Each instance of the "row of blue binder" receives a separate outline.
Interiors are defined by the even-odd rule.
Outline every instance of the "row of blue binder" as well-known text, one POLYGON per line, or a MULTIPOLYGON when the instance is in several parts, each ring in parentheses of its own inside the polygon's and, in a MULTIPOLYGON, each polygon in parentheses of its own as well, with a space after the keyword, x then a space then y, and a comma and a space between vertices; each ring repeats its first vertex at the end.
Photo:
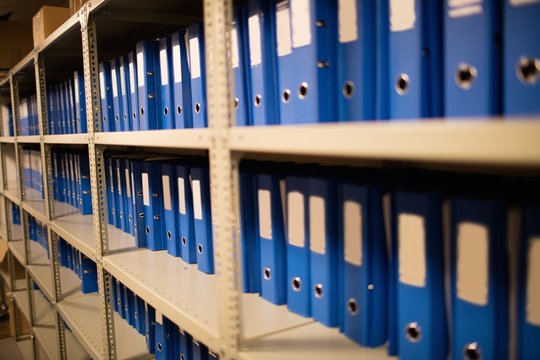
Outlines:
POLYGON ((23 175, 25 187, 27 189, 33 189, 39 192, 41 197, 44 198, 43 177, 43 170, 41 164, 41 156, 39 150, 25 149, 23 148, 22 152, 23 162, 23 175))
POLYGON ((47 105, 49 124, 49 134, 66 134, 87 133, 86 108, 85 98, 84 77, 82 71, 75 71, 73 76, 62 82, 48 87, 47 96, 47 105))
POLYGON ((154 251, 166 249, 171 256, 180 257, 187 263, 197 263, 198 269, 206 273, 214 273, 213 244, 211 216, 209 170, 207 160, 195 158, 158 157, 147 154, 132 155, 122 154, 113 154, 105 158, 107 193, 108 219, 110 224, 121 230, 134 236, 138 247, 144 247, 154 251))
POLYGON ((218 359, 218 356, 214 354, 205 346, 164 316, 118 280, 113 278, 112 284, 114 304, 114 310, 135 329, 142 335, 146 336, 147 349, 150 354, 155 354, 157 360, 171 360, 175 359, 194 360, 207 360, 218 359))
POLYGON ((37 99, 35 95, 31 95, 31 96, 21 99, 19 103, 19 125, 20 131, 19 135, 23 136, 28 135, 39 135, 39 123, 38 116, 37 99))
POLYGON ((29 239, 35 241, 43 247, 46 251, 49 257, 49 249, 48 242, 47 227, 32 216, 28 215, 29 239))
POLYGON ((81 215, 87 215, 92 214, 91 186, 88 153, 84 151, 53 149, 52 156, 53 191, 54 199, 61 202, 67 203, 80 210, 81 215))
POLYGON ((61 237, 59 237, 58 240, 60 265, 70 269, 78 276, 81 281, 81 292, 84 294, 90 293, 98 291, 97 274, 97 270, 95 262, 90 258, 89 258, 61 237))
POLYGON ((348 337, 362 346, 373 347, 388 343, 389 354, 406 359, 444 359, 449 353, 455 359, 464 357, 464 351, 475 358, 507 358, 509 353, 509 300, 508 269, 509 247, 520 254, 518 310, 519 316, 518 351, 522 359, 535 358, 535 346, 540 340, 540 297, 538 292, 540 255, 540 208, 537 199, 531 206, 530 198, 535 191, 524 191, 529 198, 526 207, 521 197, 507 195, 511 183, 493 176, 480 178, 473 175, 440 174, 424 172, 380 172, 373 170, 307 167, 248 162, 242 164, 240 175, 241 197, 241 234, 243 261, 243 292, 259 293, 264 299, 278 305, 286 304, 289 310, 330 327, 336 327, 348 337), (509 205, 520 207, 522 212, 520 247, 508 240, 507 225, 509 205))
POLYGON ((186 31, 177 31, 158 40, 143 40, 137 43, 135 51, 99 64, 100 93, 101 97, 101 122, 103 131, 123 131, 186 128, 201 128, 207 126, 204 76, 205 72, 203 30, 202 22, 190 26, 186 31))
POLYGON ((21 225, 21 217, 20 208, 16 205, 13 203, 11 203, 11 220, 12 224, 19 225, 21 225))

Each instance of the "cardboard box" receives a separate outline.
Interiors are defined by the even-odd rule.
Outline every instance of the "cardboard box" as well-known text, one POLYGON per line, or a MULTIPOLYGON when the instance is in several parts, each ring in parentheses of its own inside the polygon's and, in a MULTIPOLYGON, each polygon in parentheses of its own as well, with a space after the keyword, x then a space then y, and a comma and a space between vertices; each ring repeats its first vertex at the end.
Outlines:
POLYGON ((34 45, 35 47, 42 43, 45 39, 67 20, 70 16, 70 8, 48 6, 44 6, 33 16, 33 33, 34 45))
POLYGON ((0 44, 0 70, 9 70, 14 66, 33 49, 32 34, 32 27, 30 22, 4 22, 0 21, 0 34, 2 34, 0 44))

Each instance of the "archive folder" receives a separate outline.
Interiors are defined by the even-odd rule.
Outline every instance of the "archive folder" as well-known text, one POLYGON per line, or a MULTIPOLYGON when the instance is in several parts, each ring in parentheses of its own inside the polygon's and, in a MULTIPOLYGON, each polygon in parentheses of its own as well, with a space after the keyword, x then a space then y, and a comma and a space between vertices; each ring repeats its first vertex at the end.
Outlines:
POLYGON ((338 205, 339 223, 339 257, 342 294, 340 294, 340 304, 339 308, 341 321, 340 328, 345 335, 362 346, 373 347, 384 344, 387 339, 387 259, 382 202, 382 190, 380 186, 372 185, 360 180, 354 182, 348 180, 339 183, 339 200, 338 205))
POLYGON ((175 32, 171 35, 172 57, 172 69, 174 85, 173 87, 174 99, 172 112, 174 113, 175 128, 179 129, 184 128, 193 128, 191 98, 191 76, 188 64, 188 58, 185 38, 187 33, 183 32, 175 32))
POLYGON ((210 195, 210 190, 209 171, 206 164, 199 164, 191 168, 191 183, 193 203, 194 224, 197 254, 197 265, 199 270, 208 273, 214 273, 213 245, 212 218, 210 195))
POLYGON ((195 339, 192 339, 192 359, 195 360, 209 360, 208 355, 208 349, 206 346, 195 339))
POLYGON ((128 65, 129 83, 128 81, 129 89, 129 93, 131 109, 130 128, 131 130, 136 131, 140 130, 139 104, 138 85, 138 80, 137 76, 138 72, 137 62, 135 53, 131 52, 128 55, 128 65))
POLYGON ((287 283, 286 254, 283 211, 284 205, 282 199, 280 187, 280 178, 278 174, 266 173, 261 172, 256 175, 257 194, 258 238, 260 245, 260 251, 261 255, 259 276, 262 278, 261 285, 261 296, 268 301, 277 305, 285 304, 287 300, 287 283))
POLYGON ((202 128, 207 127, 206 93, 205 74, 205 62, 203 24, 200 22, 189 27, 187 31, 188 39, 188 47, 190 63, 192 105, 193 128, 202 128))
POLYGON ((233 102, 233 106, 235 110, 236 118, 236 125, 241 126, 250 125, 248 114, 249 108, 246 101, 249 97, 246 86, 248 83, 247 77, 249 73, 247 70, 247 53, 248 36, 247 19, 245 14, 246 10, 244 5, 236 5, 233 11, 233 23, 230 28, 231 34, 231 40, 230 55, 234 77, 234 88, 235 92, 233 102))
POLYGON ((159 66, 158 43, 153 40, 145 40, 137 43, 136 48, 137 81, 139 112, 139 126, 140 130, 147 130, 158 129, 160 121, 159 110, 160 89, 159 80, 159 66))
MULTIPOLYGON (((112 98, 111 75, 110 66, 109 62, 104 62, 99 64, 99 75, 100 95, 101 115, 101 119, 102 131, 105 132, 114 131, 114 118, 112 98)), ((62 127, 61 133, 66 133, 64 125, 62 127)), ((65 116, 64 118, 61 120, 65 120, 65 116)))
POLYGON ((527 206, 523 208, 521 216, 521 231, 519 263, 520 263, 518 297, 518 332, 519 336, 518 353, 518 358, 523 360, 534 358, 538 352, 538 344, 540 340, 540 219, 540 207, 527 206))
POLYGON ((133 295, 135 296, 135 311, 134 315, 135 323, 135 327, 140 334, 145 335, 146 333, 145 309, 145 301, 137 295, 133 295))
POLYGON ((297 176, 286 176, 286 203, 287 247, 286 251, 287 265, 287 305, 290 310, 304 316, 311 316, 311 309, 310 302, 311 298, 310 263, 309 223, 308 186, 308 181, 307 177, 297 176))
POLYGON ((149 304, 145 302, 145 320, 146 336, 146 340, 147 348, 149 353, 154 354, 155 352, 155 334, 156 314, 156 310, 149 304))
POLYGON ((162 237, 165 239, 167 252, 173 256, 180 257, 181 255, 181 246, 177 230, 179 229, 177 211, 177 198, 178 200, 177 191, 178 187, 175 182, 176 178, 175 169, 176 165, 172 163, 161 163, 161 178, 163 194, 163 214, 164 218, 163 225, 163 232, 162 237))
POLYGON ((159 173, 160 162, 149 159, 143 162, 141 175, 142 187, 142 198, 144 218, 144 225, 143 229, 139 229, 139 232, 143 232, 147 248, 154 251, 165 249, 165 243, 162 237, 163 216, 162 191, 162 185, 159 173))
POLYGON ((538 115, 540 111, 540 70, 540 42, 538 38, 540 26, 538 20, 540 16, 540 2, 533 0, 504 0, 504 34, 503 38, 504 48, 504 92, 503 97, 504 105, 504 113, 508 115, 522 115, 533 114, 538 115))
POLYGON ((445 309, 444 265, 442 219, 442 205, 441 198, 437 193, 413 191, 395 191, 393 202, 393 239, 392 252, 396 259, 395 265, 397 328, 389 330, 397 332, 398 354, 400 358, 409 359, 443 359, 447 356, 445 309))
POLYGON ((452 249, 451 256, 452 324, 452 353, 455 359, 464 357, 492 359, 508 356, 508 301, 506 223, 507 217, 504 205, 499 200, 465 197, 455 197, 451 203, 451 229, 452 249))
POLYGON ((134 226, 135 240, 137 247, 147 247, 147 241, 145 233, 145 226, 146 216, 151 216, 146 214, 145 213, 145 208, 143 204, 143 184, 142 179, 143 167, 144 159, 134 159, 131 164, 133 177, 133 186, 135 197, 135 209, 134 207, 135 221, 134 226))
POLYGON ((191 360, 192 360, 193 353, 192 348, 192 339, 191 335, 184 331, 183 329, 179 329, 178 332, 178 336, 180 359, 191 360))
POLYGON ((86 105, 85 92, 84 75, 82 71, 74 71, 74 83, 75 107, 75 111, 77 126, 77 133, 87 133, 87 128, 86 105))
POLYGON ((338 94, 338 117, 339 121, 362 120, 370 120, 375 119, 376 71, 376 36, 377 32, 376 25, 376 2, 369 0, 338 0, 338 7, 337 80, 335 90, 338 94))
POLYGON ((122 131, 128 131, 133 130, 131 124, 132 123, 131 118, 131 97, 128 90, 129 83, 130 79, 130 75, 128 69, 129 60, 127 55, 123 55, 119 57, 119 60, 120 92, 122 107, 121 105, 122 110, 120 118, 121 125, 122 131))
POLYGON ((173 112, 173 99, 172 68, 172 49, 170 37, 164 37, 159 40, 159 50, 160 72, 161 100, 160 107, 161 123, 159 128, 164 129, 171 129, 175 128, 175 124, 173 112))
POLYGON ((444 52, 445 56, 444 75, 444 107, 446 116, 491 115, 500 113, 502 89, 502 78, 500 74, 500 41, 502 28, 499 1, 468 2, 447 1, 444 10, 444 52))
POLYGON ((115 157, 111 158, 113 175, 112 178, 114 188, 115 196, 116 220, 116 227, 120 230, 125 231, 127 228, 126 220, 124 212, 124 187, 122 183, 123 177, 121 166, 122 159, 115 157))
POLYGON ((85 294, 97 291, 98 289, 96 264, 89 258, 84 255, 81 255, 81 292, 85 294))
POLYGON ((178 164, 175 168, 178 199, 178 218, 179 232, 181 247, 181 256, 184 261, 188 263, 197 263, 197 248, 195 232, 195 227, 193 209, 193 200, 191 183, 190 178, 190 168, 189 164, 178 164))
POLYGON ((165 319, 160 311, 156 310, 155 313, 154 333, 155 333, 154 343, 155 350, 156 360, 165 360, 169 359, 167 352, 167 344, 165 324, 165 319))
POLYGON ((121 118, 123 113, 120 84, 120 68, 119 59, 110 60, 111 74, 111 83, 113 104, 114 126, 114 131, 123 131, 123 122, 121 118))

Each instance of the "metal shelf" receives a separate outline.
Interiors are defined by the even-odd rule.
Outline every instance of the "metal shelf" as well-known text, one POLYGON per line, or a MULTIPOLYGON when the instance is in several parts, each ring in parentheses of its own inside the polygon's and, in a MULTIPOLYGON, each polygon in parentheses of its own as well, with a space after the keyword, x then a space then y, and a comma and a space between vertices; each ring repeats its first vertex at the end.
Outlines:
POLYGON ((47 144, 88 144, 88 134, 65 134, 61 135, 44 135, 44 143, 47 144))
POLYGON ((210 129, 177 129, 175 130, 158 130, 130 132, 104 132, 95 134, 95 143, 102 145, 132 146, 145 147, 167 148, 194 149, 208 150, 210 146, 210 129))
POLYGON ((41 192, 34 189, 26 189, 26 197, 22 203, 23 209, 42 223, 45 224, 48 222, 46 215, 45 205, 45 200, 41 196, 41 192))
POLYGON ((43 293, 45 294, 49 301, 53 302, 53 288, 50 267, 49 265, 28 265, 27 269, 30 274, 32 278, 37 284, 43 293))
POLYGON ((361 347, 347 338, 336 329, 327 328, 318 323, 314 322, 313 323, 253 340, 246 343, 244 348, 239 354, 239 358, 243 360, 268 360, 281 359, 310 360, 320 360, 332 358, 343 360, 354 360, 358 359, 369 360, 391 359, 387 354, 387 347, 373 348, 365 348, 361 347))
MULTIPOLYGON (((56 330, 54 326, 37 326, 33 328, 33 332, 49 359, 59 359, 56 330)), ((90 357, 79 343, 71 331, 67 330, 65 331, 66 347, 66 352, 70 360, 88 360, 90 357)))
POLYGON ((37 241, 29 240, 31 258, 30 259, 30 265, 43 265, 50 266, 50 262, 48 256, 47 250, 40 244, 37 241))
POLYGON ((34 359, 33 352, 33 347, 32 340, 30 339, 26 339, 24 340, 20 340, 16 342, 17 347, 20 353, 23 360, 32 360, 34 359))
MULTIPOLYGON (((5 284, 9 290, 13 290, 15 289, 11 289, 10 282, 10 277, 8 272, 6 272, 2 269, 1 271, 0 269, 0 275, 2 278, 5 284)), ((24 279, 16 279, 15 282, 15 288, 18 289, 24 289, 26 286, 26 280, 24 279)))
POLYGON ((1 136, 0 139, 0 143, 15 143, 15 137, 13 136, 1 136))
MULTIPOLYGON (((66 298, 57 305, 59 312, 72 331, 75 336, 93 359, 104 359, 103 344, 103 340, 101 330, 98 293, 93 293, 84 295, 80 294, 66 298)), ((151 358, 147 351, 145 337, 141 335, 116 313, 114 315, 114 322, 116 333, 116 342, 118 359, 151 358)))
MULTIPOLYGON (((39 290, 33 290, 36 309, 36 324, 43 326, 54 326, 54 321, 55 311, 54 307, 45 297, 39 290)), ((13 293, 13 297, 29 323, 30 323, 30 310, 29 303, 28 294, 26 290, 21 290, 13 293)))
POLYGON ((17 143, 28 143, 39 144, 40 142, 40 136, 38 135, 28 135, 26 136, 18 136, 16 139, 17 143))
POLYGON ((270 154, 386 160, 398 160, 510 166, 540 166, 540 122, 538 118, 518 119, 492 119, 474 119, 383 122, 343 123, 296 126, 239 127, 230 129, 230 146, 233 151, 270 154))
POLYGON ((8 246, 10 250, 15 257, 20 263, 24 265, 26 263, 25 258, 25 248, 24 243, 21 239, 16 241, 12 241, 8 242, 8 246))
POLYGON ((19 192, 17 188, 11 188, 11 187, 3 190, 3 192, 4 196, 10 200, 13 203, 17 205, 21 204, 21 200, 19 196, 19 192))

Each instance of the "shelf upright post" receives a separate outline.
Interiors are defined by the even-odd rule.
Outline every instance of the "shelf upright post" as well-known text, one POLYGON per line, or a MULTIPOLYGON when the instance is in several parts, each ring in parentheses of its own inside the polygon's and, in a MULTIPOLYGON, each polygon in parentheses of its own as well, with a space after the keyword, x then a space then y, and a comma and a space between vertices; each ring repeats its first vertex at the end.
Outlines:
MULTIPOLYGON (((40 140, 40 153, 43 177, 42 182, 44 191, 45 211, 47 222, 47 233, 52 281, 53 289, 54 303, 56 304, 62 300, 62 295, 60 274, 59 255, 58 236, 51 230, 50 223, 54 218, 54 205, 52 173, 51 146, 44 143, 44 136, 48 134, 49 124, 47 104, 45 63, 42 53, 34 52, 34 63, 36 86, 36 94, 38 110, 38 120, 40 140)), ((55 311, 55 322, 57 339, 58 353, 61 359, 67 359, 66 345, 64 323, 58 311, 55 311)), ((35 304, 31 304, 34 309, 35 304)), ((30 291, 33 297, 33 291, 30 291)))
POLYGON ((104 158, 105 147, 95 145, 95 133, 101 131, 101 117, 97 38, 97 30, 95 21, 91 15, 92 2, 87 2, 80 11, 84 72, 85 96, 87 114, 88 142, 92 203, 94 237, 96 245, 96 262, 98 277, 98 290, 104 353, 102 354, 104 358, 113 360, 117 358, 114 324, 114 314, 112 290, 112 276, 104 269, 102 260, 109 252, 106 191, 104 158))
POLYGON ((232 0, 204 0, 204 24, 207 80, 206 84, 207 88, 208 120, 212 140, 209 151, 212 217, 213 227, 214 253, 216 264, 216 273, 218 277, 219 333, 222 344, 219 355, 221 359, 232 359, 237 357, 240 334, 241 311, 240 306, 240 278, 237 273, 241 267, 238 263, 240 246, 238 234, 235 230, 237 221, 235 207, 236 199, 233 198, 234 188, 233 169, 238 160, 232 158, 229 143, 230 126, 234 124, 233 97, 233 86, 230 57, 228 57, 230 44, 230 25, 232 21, 232 0))

